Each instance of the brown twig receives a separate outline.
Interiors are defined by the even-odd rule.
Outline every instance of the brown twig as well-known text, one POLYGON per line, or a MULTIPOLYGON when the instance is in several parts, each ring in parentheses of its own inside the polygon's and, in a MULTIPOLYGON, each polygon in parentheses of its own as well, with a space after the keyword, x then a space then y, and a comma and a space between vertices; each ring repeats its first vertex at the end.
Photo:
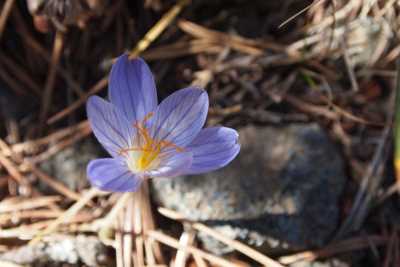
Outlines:
POLYGON ((108 76, 107 76, 105 77, 104 77, 100 80, 91 88, 90 88, 88 92, 82 96, 76 101, 63 110, 50 117, 47 121, 47 124, 52 124, 60 120, 70 114, 77 109, 83 105, 86 101, 88 97, 99 92, 107 86, 108 82, 108 76))
POLYGON ((15 2, 15 0, 6 0, 3 6, 2 10, 0 14, 0 40, 1 38, 7 21, 13 6, 15 2))
POLYGON ((62 54, 63 44, 64 43, 63 38, 63 34, 57 30, 55 37, 53 46, 53 50, 47 78, 44 91, 42 98, 42 103, 40 115, 40 132, 42 131, 47 118, 47 115, 49 111, 52 100, 53 91, 56 77, 56 70, 60 60, 62 54))

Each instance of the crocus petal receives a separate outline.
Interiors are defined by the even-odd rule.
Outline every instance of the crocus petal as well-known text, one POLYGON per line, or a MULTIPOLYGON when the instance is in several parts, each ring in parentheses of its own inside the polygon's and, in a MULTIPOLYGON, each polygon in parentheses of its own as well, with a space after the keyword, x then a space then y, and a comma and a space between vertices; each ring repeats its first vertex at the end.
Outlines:
POLYGON ((151 128, 151 134, 155 140, 166 140, 173 143, 179 147, 183 147, 191 142, 196 136, 199 133, 205 122, 208 110, 209 103, 206 91, 196 88, 185 88, 174 93, 161 102, 161 103, 156 110, 154 117, 150 120, 151 128))
POLYGON ((188 152, 167 152, 160 156, 161 161, 158 168, 156 170, 148 171, 147 174, 150 177, 172 177, 177 176, 183 173, 189 169, 191 165, 192 161, 192 153, 188 152))
POLYGON ((131 123, 142 120, 147 114, 155 110, 157 106, 157 95, 156 88, 153 76, 147 64, 142 59, 138 58, 130 60, 126 54, 119 57, 113 66, 111 71, 109 85, 109 98, 112 104, 114 105, 122 111, 131 123))
POLYGON ((88 164, 87 171, 87 175, 92 185, 104 191, 119 192, 129 192, 136 191, 140 185, 142 180, 141 178, 133 174, 126 166, 125 162, 119 159, 108 158, 99 159, 93 160, 88 164))
POLYGON ((98 140, 109 153, 114 157, 116 157, 120 154, 121 150, 131 147, 131 143, 135 134, 135 130, 127 120, 123 114, 110 103, 96 96, 89 97, 87 104, 87 113, 90 124, 94 134, 98 140))
POLYGON ((193 153, 193 159, 191 167, 184 174, 197 174, 212 171, 223 167, 233 160, 239 152, 240 148, 238 141, 238 134, 234 129, 223 127, 212 127, 203 129, 190 145, 186 147, 187 150, 193 153))

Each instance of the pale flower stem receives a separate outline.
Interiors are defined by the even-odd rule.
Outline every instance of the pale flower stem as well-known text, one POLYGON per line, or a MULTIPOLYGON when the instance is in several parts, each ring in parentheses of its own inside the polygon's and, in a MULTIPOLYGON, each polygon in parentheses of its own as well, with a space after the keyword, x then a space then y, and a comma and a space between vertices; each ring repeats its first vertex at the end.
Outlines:
POLYGON ((134 221, 133 223, 134 215, 134 203, 133 201, 135 196, 131 194, 128 202, 124 211, 123 218, 124 221, 122 222, 124 227, 123 230, 123 239, 124 263, 126 267, 132 266, 132 258, 131 256, 132 254, 133 236, 132 237, 134 225, 133 227, 134 221))
POLYGON ((115 239, 116 259, 116 266, 119 267, 124 267, 123 256, 123 234, 120 230, 122 227, 122 215, 123 214, 119 213, 117 215, 117 220, 115 225, 116 229, 115 234, 115 239))
POLYGON ((142 235, 143 231, 142 218, 142 196, 143 192, 142 191, 142 186, 138 191, 133 193, 133 204, 132 202, 133 208, 133 232, 135 236, 135 241, 136 249, 135 253, 133 253, 138 266, 144 266, 145 264, 144 260, 143 247, 143 239, 142 235))
MULTIPOLYGON (((149 230, 155 230, 156 226, 154 221, 153 214, 151 210, 151 206, 149 194, 149 178, 146 178, 143 183, 140 190, 141 191, 142 199, 142 210, 143 232, 145 233, 149 230)), ((153 251, 157 262, 161 264, 165 264, 165 259, 164 259, 160 245, 158 242, 152 242, 153 251)))

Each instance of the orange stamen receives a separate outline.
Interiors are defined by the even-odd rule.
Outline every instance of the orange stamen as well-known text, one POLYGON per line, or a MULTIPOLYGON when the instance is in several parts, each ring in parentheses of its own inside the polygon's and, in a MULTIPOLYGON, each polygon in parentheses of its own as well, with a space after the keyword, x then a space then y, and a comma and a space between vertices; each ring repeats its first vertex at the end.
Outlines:
POLYGON ((155 114, 152 111, 145 116, 141 122, 137 122, 133 125, 138 131, 138 133, 143 140, 143 144, 138 147, 131 147, 120 150, 119 154, 121 155, 125 154, 127 156, 129 151, 138 151, 142 152, 136 162, 135 166, 140 170, 146 170, 155 159, 156 159, 163 149, 168 148, 168 147, 173 148, 178 152, 182 152, 185 150, 172 142, 165 140, 161 140, 153 139, 150 135, 150 133, 144 124, 155 114))

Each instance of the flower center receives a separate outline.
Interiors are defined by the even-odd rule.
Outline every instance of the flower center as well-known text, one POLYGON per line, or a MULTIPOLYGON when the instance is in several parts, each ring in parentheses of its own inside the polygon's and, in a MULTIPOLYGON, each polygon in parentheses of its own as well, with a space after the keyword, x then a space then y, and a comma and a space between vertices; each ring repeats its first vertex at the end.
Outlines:
POLYGON ((137 122, 133 125, 137 130, 138 136, 137 136, 139 144, 135 147, 131 147, 121 150, 120 154, 126 157, 128 167, 131 171, 136 172, 141 172, 153 169, 159 165, 160 161, 159 157, 161 152, 166 148, 174 148, 177 152, 181 152, 184 150, 168 140, 159 140, 152 138, 145 124, 147 120, 153 116, 153 112, 149 112, 141 122, 137 122))

